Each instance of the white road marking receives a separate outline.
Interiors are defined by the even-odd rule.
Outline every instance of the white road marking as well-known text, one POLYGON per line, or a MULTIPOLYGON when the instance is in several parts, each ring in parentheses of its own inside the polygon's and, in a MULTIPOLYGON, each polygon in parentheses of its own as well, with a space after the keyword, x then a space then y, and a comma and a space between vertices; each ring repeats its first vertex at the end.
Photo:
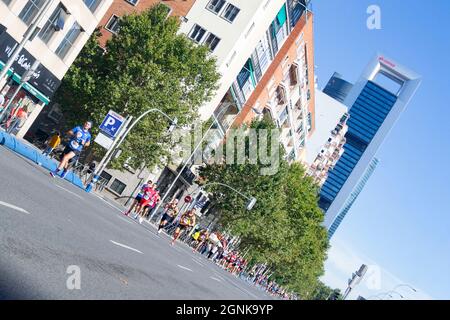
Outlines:
POLYGON ((110 203, 100 196, 99 196, 95 194, 94 194, 95 196, 110 206, 115 209, 121 212, 125 211, 122 209, 120 209, 114 205, 110 203))
POLYGON ((63 187, 56 184, 55 185, 55 186, 66 191, 67 192, 68 192, 77 197, 80 199, 83 199, 81 196, 63 187))
POLYGON ((133 222, 129 220, 124 218, 125 217, 119 216, 117 215, 118 218, 130 224, 133 224, 133 222))
POLYGON ((192 259, 194 262, 202 266, 205 266, 203 264, 198 261, 194 259, 192 259))
POLYGON ((259 298, 258 297, 245 289, 238 287, 239 289, 245 292, 255 298, 259 298))
POLYGON ((190 272, 194 272, 192 270, 186 267, 179 265, 177 265, 179 268, 190 271, 190 272))
POLYGON ((222 281, 217 278, 211 276, 210 278, 216 281, 220 282, 222 281))
POLYGON ((222 277, 216 274, 217 278, 221 280, 224 280, 222 277))
POLYGON ((109 241, 116 245, 130 250, 137 252, 141 254, 143 254, 142 252, 138 250, 123 244, 116 242, 112 240, 109 241))
POLYGON ((29 212, 24 209, 21 208, 14 205, 10 204, 6 202, 0 201, 0 205, 13 209, 17 211, 19 211, 23 213, 30 214, 29 212))

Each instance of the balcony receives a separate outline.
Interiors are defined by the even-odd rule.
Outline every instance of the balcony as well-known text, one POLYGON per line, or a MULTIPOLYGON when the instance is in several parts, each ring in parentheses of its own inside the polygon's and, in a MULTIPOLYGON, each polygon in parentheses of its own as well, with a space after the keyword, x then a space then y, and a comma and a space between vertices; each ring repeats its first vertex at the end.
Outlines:
POLYGON ((278 105, 283 105, 283 106, 287 104, 287 95, 286 88, 282 85, 281 84, 277 87, 276 91, 276 95, 275 99, 278 105))
POLYGON ((290 86, 294 86, 298 85, 299 81, 299 68, 297 64, 295 63, 293 63, 290 68, 289 71, 290 86))
POLYGON ((224 97, 219 105, 216 109, 214 113, 215 118, 216 118, 225 133, 229 128, 230 128, 234 121, 238 113, 239 115, 239 109, 230 92, 230 90, 224 97))

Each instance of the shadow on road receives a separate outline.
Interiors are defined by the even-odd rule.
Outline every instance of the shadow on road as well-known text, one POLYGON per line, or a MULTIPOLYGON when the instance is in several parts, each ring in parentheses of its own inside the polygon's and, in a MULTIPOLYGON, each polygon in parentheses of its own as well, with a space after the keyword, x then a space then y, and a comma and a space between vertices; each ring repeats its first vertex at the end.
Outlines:
POLYGON ((5 270, 0 265, 0 300, 28 300, 33 298, 24 288, 24 279, 18 279, 9 272, 5 270))

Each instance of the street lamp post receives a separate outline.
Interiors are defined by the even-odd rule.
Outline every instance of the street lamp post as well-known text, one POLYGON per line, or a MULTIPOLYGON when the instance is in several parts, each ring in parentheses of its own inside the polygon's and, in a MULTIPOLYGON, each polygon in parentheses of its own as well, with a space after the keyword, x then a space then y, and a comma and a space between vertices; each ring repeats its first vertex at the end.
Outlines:
POLYGON ((152 213, 148 219, 149 223, 153 217, 158 211, 161 207, 165 200, 180 177, 185 169, 189 164, 191 160, 205 140, 209 132, 213 127, 216 122, 219 124, 217 120, 217 118, 231 106, 230 104, 220 112, 214 119, 212 123, 205 133, 202 138, 196 146, 193 151, 190 155, 186 160, 185 163, 167 190, 152 213))
POLYGON ((232 187, 226 184, 217 182, 211 182, 199 187, 195 197, 193 198, 195 199, 201 191, 202 190, 207 186, 210 185, 218 185, 223 186, 232 190, 243 197, 244 198, 248 200, 248 202, 246 206, 246 208, 248 211, 252 210, 257 200, 255 197, 250 196, 250 197, 246 195, 232 187))
POLYGON ((398 292, 394 290, 389 291, 391 292, 387 292, 381 300, 385 300, 383 299, 387 296, 386 295, 388 295, 388 297, 392 298, 393 297, 392 294, 396 294, 400 296, 401 299, 404 299, 404 296, 398 292))
MULTIPOLYGON (((92 181, 94 184, 98 179, 100 174, 106 167, 113 156, 125 139, 133 127, 144 117, 148 114, 152 112, 157 112, 161 114, 171 121, 171 125, 168 131, 172 132, 176 126, 177 122, 177 118, 173 119, 165 113, 159 109, 155 108, 147 110, 143 113, 136 119, 131 123, 133 116, 128 117, 124 125, 125 131, 119 133, 118 137, 113 141, 113 143, 99 164, 94 171, 92 175, 93 178, 92 181)), ((90 183, 86 189, 86 191, 91 190, 92 186, 90 183)))
POLYGON ((412 291, 417 292, 417 291, 415 288, 408 284, 400 284, 396 286, 391 290, 386 292, 379 293, 368 298, 369 299, 373 297, 379 297, 382 300, 387 296, 393 293, 395 293, 399 295, 402 299, 405 297, 395 290, 402 287, 407 287, 411 289, 412 291), (382 297, 380 297, 378 296, 382 295, 382 297))

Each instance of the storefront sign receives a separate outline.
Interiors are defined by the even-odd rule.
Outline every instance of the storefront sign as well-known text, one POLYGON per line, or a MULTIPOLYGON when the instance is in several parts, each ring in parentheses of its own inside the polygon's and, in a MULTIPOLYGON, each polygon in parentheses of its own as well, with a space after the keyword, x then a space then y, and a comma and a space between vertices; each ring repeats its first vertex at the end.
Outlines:
MULTIPOLYGON (((59 86, 61 81, 46 68, 41 64, 33 75, 28 83, 30 85, 48 98, 51 98, 59 86)), ((15 46, 19 44, 5 30, 4 26, 0 25, 0 63, 0 68, 3 68, 4 63, 6 63, 11 55, 15 46)), ((22 49, 11 68, 16 75, 22 76, 32 65, 36 59, 25 49, 22 49)))

